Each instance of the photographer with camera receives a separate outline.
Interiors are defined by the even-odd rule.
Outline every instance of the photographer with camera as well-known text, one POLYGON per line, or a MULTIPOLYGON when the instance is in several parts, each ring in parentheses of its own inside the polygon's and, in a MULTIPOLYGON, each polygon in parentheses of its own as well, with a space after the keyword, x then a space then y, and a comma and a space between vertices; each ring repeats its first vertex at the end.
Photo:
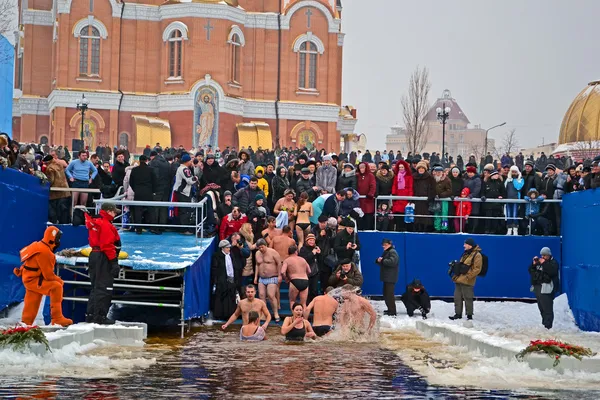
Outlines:
POLYGON ((464 252, 459 261, 454 261, 450 263, 449 274, 455 284, 454 300, 455 308, 455 315, 448 318, 452 320, 462 319, 463 301, 465 304, 467 317, 468 321, 473 319, 473 311, 474 289, 477 277, 481 271, 483 263, 483 257, 481 253, 481 249, 472 238, 467 238, 464 244, 464 252))
POLYGON ((406 288, 405 292, 402 296, 402 300, 406 308, 408 317, 413 317, 415 310, 419 310, 423 319, 427 319, 427 314, 430 312, 431 308, 430 296, 419 279, 414 279, 406 288))
POLYGON ((384 315, 396 316, 396 308, 394 292, 395 285, 398 279, 399 267, 399 256, 390 239, 382 239, 383 254, 375 260, 376 264, 380 266, 380 279, 383 284, 383 295, 387 309, 384 311, 384 315))
POLYGON ((552 328, 554 316, 553 307, 554 293, 559 290, 559 266, 557 262, 552 256, 551 250, 547 247, 543 247, 540 252, 541 258, 534 256, 532 264, 529 268, 529 272, 531 277, 531 291, 535 294, 542 319, 543 324, 548 330, 552 328))
POLYGON ((343 286, 347 284, 357 287, 361 287, 363 283, 363 277, 361 273, 353 262, 349 259, 342 259, 339 263, 339 265, 329 279, 329 285, 335 288, 343 286))

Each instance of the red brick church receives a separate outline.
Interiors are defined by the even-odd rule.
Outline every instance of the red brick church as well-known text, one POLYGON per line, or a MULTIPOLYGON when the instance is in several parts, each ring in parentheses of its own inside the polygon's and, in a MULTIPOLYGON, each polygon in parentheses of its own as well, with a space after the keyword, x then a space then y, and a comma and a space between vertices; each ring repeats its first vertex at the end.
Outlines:
POLYGON ((278 139, 281 146, 306 146, 338 151, 341 136, 352 133, 356 119, 341 106, 343 34, 341 27, 341 0, 67 0, 19 0, 20 33, 16 50, 15 93, 13 104, 13 133, 19 141, 69 145, 82 134, 86 146, 93 150, 100 143, 140 150, 147 145, 198 147, 203 146, 248 146, 270 148, 278 139), (76 106, 84 95, 89 104, 82 129, 81 115, 76 106))

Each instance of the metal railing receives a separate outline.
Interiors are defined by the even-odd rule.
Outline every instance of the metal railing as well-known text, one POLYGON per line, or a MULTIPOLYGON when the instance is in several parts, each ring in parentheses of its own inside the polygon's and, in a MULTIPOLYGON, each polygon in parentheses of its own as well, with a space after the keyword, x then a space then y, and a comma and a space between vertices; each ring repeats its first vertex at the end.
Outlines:
MULTIPOLYGON (((70 188, 50 187, 50 192, 71 192, 93 194, 102 194, 101 190, 96 188, 70 188)), ((74 210, 77 209, 83 209, 89 211, 96 209, 96 207, 89 207, 81 205, 73 205, 73 198, 71 201, 70 215, 70 219, 72 223, 74 210)), ((121 185, 117 190, 115 196, 109 199, 118 200, 123 198, 126 196, 123 192, 123 188, 121 185)))
MULTIPOLYGON (((437 198, 432 201, 437 202, 460 202, 500 204, 504 205, 511 204, 527 204, 531 202, 523 199, 493 199, 469 198, 455 197, 453 198, 437 198)), ((378 204, 382 202, 386 202, 402 200, 411 202, 424 201, 429 202, 430 198, 419 196, 402 196, 382 195, 373 199, 375 203, 375 214, 377 214, 378 204)), ((463 232, 465 216, 457 215, 438 215, 432 213, 423 215, 411 214, 408 216, 419 218, 442 218, 450 220, 458 218, 460 222, 460 232, 463 232)), ((469 215, 468 219, 497 220, 516 220, 521 221, 525 219, 524 217, 492 216, 487 216, 469 215)), ((563 201, 559 199, 544 199, 540 204, 544 203, 559 204, 563 201)), ((531 235, 532 227, 532 222, 530 217, 528 220, 528 234, 531 235)), ((399 216, 403 217, 408 214, 403 213, 391 213, 388 215, 394 217, 399 216)), ((375 216, 374 221, 374 230, 377 231, 377 217, 375 216)), ((367 196, 361 195, 360 198, 364 199, 367 196)))

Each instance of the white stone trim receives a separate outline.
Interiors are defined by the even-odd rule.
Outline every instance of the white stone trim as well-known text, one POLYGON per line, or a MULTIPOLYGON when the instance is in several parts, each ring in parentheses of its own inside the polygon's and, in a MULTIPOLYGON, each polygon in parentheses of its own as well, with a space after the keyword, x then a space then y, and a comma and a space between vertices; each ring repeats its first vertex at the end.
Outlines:
POLYGON ((232 25, 231 29, 228 36, 228 43, 232 43, 233 36, 236 34, 239 36, 241 45, 243 48, 245 45, 245 37, 243 32, 239 26, 237 25, 232 25))
POLYGON ((54 21, 52 11, 38 10, 27 9, 22 11, 23 16, 22 21, 23 25, 51 26, 54 26, 54 21))
POLYGON ((13 98, 12 111, 12 117, 21 117, 22 113, 21 112, 19 100, 21 100, 17 98, 13 98))
POLYGON ((339 117, 337 124, 337 129, 342 135, 346 135, 353 134, 355 130, 355 127, 357 123, 357 120, 353 118, 347 118, 339 117))
POLYGON ((106 40, 108 33, 106 26, 92 15, 89 15, 88 17, 80 20, 76 23, 73 29, 73 34, 75 38, 80 37, 80 31, 85 27, 91 25, 97 29, 98 29, 101 38, 106 40))
POLYGON ((178 21, 174 21, 167 26, 163 32, 162 36, 163 42, 164 42, 168 41, 173 31, 178 30, 182 33, 182 36, 183 40, 188 40, 189 36, 189 33, 187 25, 186 25, 182 22, 178 21))
POLYGON ((319 2, 314 0, 307 0, 303 1, 300 1, 293 5, 282 18, 281 24, 283 30, 290 30, 290 22, 292 17, 294 13, 303 8, 308 7, 313 7, 317 9, 322 12, 328 21, 328 29, 329 33, 336 33, 340 32, 341 24, 341 20, 334 18, 330 10, 326 6, 319 2))
POLYGON ((100 92, 78 91, 54 89, 49 95, 48 100, 49 109, 51 110, 58 107, 75 108, 77 100, 81 99, 83 93, 89 101, 89 108, 93 110, 101 109, 108 110, 113 110, 118 109, 119 101, 121 95, 118 93, 106 93, 100 92))
POLYGON ((32 97, 22 97, 18 99, 13 99, 13 117, 19 117, 23 115, 50 115, 48 101, 46 98, 32 97))
POLYGON ((341 33, 338 33, 338 43, 337 43, 339 47, 343 47, 346 33, 339 32, 341 33))
POLYGON ((306 42, 311 42, 315 44, 317 48, 318 53, 322 55, 325 51, 325 47, 322 41, 315 35, 310 31, 305 34, 299 36, 295 41, 293 45, 293 51, 297 53, 300 49, 301 45, 306 42))

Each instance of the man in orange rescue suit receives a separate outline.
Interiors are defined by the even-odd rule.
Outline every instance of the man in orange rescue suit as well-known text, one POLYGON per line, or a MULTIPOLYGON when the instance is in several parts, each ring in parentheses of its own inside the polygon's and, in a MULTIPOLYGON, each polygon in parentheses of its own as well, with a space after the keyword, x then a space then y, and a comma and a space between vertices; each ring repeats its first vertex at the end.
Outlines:
POLYGON ((43 294, 50 297, 51 317, 51 323, 56 325, 69 326, 74 322, 62 315, 63 280, 54 273, 56 259, 54 253, 59 246, 62 233, 58 228, 51 226, 46 229, 42 241, 33 242, 20 251, 22 266, 14 271, 15 275, 20 276, 26 289, 22 319, 25 324, 32 325, 37 315, 43 294))
POLYGON ((92 249, 89 259, 89 273, 91 284, 91 290, 88 301, 86 316, 86 322, 102 324, 114 324, 113 320, 106 318, 111 304, 112 295, 108 288, 113 286, 114 279, 119 274, 118 257, 121 246, 120 236, 112 222, 118 212, 116 205, 109 203, 103 203, 98 217, 92 217, 86 213, 86 224, 89 234, 89 244, 92 249))

